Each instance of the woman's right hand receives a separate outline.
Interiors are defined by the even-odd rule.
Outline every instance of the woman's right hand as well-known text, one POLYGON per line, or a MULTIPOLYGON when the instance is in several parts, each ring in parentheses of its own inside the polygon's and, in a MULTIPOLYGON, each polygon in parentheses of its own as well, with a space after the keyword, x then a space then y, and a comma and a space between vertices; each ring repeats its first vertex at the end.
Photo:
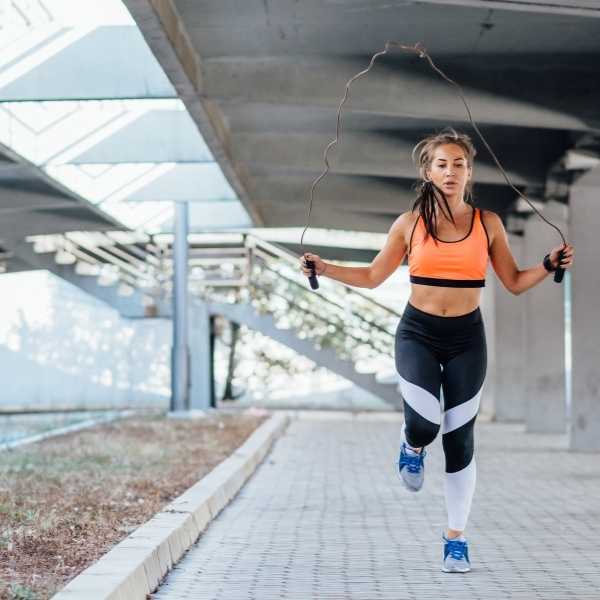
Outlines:
POLYGON ((326 266, 324 262, 318 255, 310 253, 306 253, 299 258, 302 272, 308 277, 312 274, 311 270, 306 265, 306 260, 313 260, 317 276, 320 275, 325 271, 326 266))

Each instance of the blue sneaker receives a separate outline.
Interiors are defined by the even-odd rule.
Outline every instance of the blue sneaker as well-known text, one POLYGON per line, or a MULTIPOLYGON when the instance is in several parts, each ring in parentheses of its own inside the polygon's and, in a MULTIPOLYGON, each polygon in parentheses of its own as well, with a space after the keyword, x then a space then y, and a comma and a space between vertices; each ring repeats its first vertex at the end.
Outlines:
POLYGON ((471 568, 468 551, 468 543, 464 537, 449 540, 443 534, 444 546, 444 555, 442 571, 449 573, 450 572, 457 572, 464 573, 470 571, 471 568))
POLYGON ((424 459, 427 453, 423 447, 420 454, 407 447, 406 443, 402 441, 398 463, 399 472, 406 487, 411 491, 419 491, 423 485, 424 477, 424 459))

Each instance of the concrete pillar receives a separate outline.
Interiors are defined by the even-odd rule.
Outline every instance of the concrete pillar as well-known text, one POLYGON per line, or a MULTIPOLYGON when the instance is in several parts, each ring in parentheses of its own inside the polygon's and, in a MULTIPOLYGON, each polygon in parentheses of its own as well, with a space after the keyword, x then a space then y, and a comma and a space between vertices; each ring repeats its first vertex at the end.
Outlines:
POLYGON ((600 227, 600 206, 598 199, 600 192, 600 168, 596 168, 583 175, 572 185, 570 195, 570 241, 575 248, 575 261, 571 271, 571 333, 572 355, 572 386, 571 419, 569 430, 569 443, 572 450, 600 451, 600 350, 600 271, 597 259, 600 227))
POLYGON ((214 406, 214 364, 213 360, 214 350, 214 341, 212 333, 212 320, 206 304, 197 298, 190 305, 190 377, 191 381, 190 398, 190 409, 195 410, 206 410, 214 406))
POLYGON ((188 314, 188 206, 186 202, 176 202, 175 232, 173 244, 173 343, 171 355, 171 388, 172 392, 170 406, 171 413, 189 410, 189 393, 190 381, 189 377, 188 314))
MULTIPOLYGON (((525 421, 526 409, 526 402, 524 372, 526 362, 525 339, 525 326, 526 298, 522 296, 516 296, 506 290, 500 281, 496 280, 495 292, 496 342, 495 419, 500 422, 525 421)), ((510 249, 519 267, 524 269, 524 237, 512 234, 508 234, 510 249)))
POLYGON ((486 278, 486 287, 483 288, 481 300, 481 309, 485 327, 487 354, 487 367, 486 376, 481 397, 480 410, 480 414, 491 419, 495 419, 496 403, 496 323, 495 300, 495 290, 497 283, 491 267, 488 270, 486 278))
MULTIPOLYGON (((525 301, 526 312, 525 329, 526 359, 525 363, 526 431, 538 433, 561 433, 566 431, 565 362, 564 282, 560 284, 555 283, 551 274, 545 280, 521 296, 525 301)), ((559 234, 534 213, 525 222, 524 257, 522 268, 528 268, 541 263, 544 255, 561 242, 559 234)), ((553 201, 545 205, 543 214, 561 229, 567 238, 567 206, 553 201)))

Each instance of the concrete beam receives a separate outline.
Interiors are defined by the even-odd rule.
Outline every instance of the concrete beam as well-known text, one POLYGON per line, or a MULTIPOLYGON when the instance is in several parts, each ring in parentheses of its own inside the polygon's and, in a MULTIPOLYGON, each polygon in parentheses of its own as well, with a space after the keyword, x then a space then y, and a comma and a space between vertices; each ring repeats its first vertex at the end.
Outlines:
MULTIPOLYGON (((313 207, 309 224, 314 227, 377 233, 387 233, 396 216, 391 215, 351 211, 339 206, 335 208, 324 209, 323 207, 313 207)), ((307 207, 293 206, 282 208, 277 207, 269 216, 265 227, 305 227, 307 220, 307 207)), ((304 238, 305 245, 311 242, 310 227, 304 238)), ((260 206, 266 213, 270 205, 261 203, 260 206)))
MULTIPOLYGON (((397 216, 409 208, 414 201, 415 192, 410 190, 412 182, 399 180, 395 185, 393 181, 380 178, 352 177, 344 175, 329 174, 315 187, 313 207, 315 213, 330 210, 341 212, 346 210, 361 213, 382 213, 397 216)), ((307 203, 310 197, 310 189, 316 173, 298 174, 287 174, 283 172, 275 175, 254 176, 252 191, 258 205, 264 208, 263 212, 269 215, 269 221, 274 216, 273 212, 285 212, 301 208, 306 211, 307 203)))
MULTIPOLYGON (((320 244, 311 244, 310 248, 312 252, 318 255, 325 260, 334 261, 348 261, 369 263, 374 259, 378 252, 377 250, 319 245, 320 244)), ((304 250, 299 243, 277 242, 277 245, 283 247, 294 254, 300 256, 304 250)))
MULTIPOLYGON (((5 101, 43 101, 125 99, 172 98, 176 95, 167 78, 150 54, 143 38, 134 24, 98 26, 79 37, 85 30, 64 21, 59 24, 60 16, 54 15, 45 28, 35 17, 21 38, 24 45, 18 60, 5 67, 3 74, 5 78, 11 67, 22 72, 0 88, 0 100, 5 101), (73 33, 77 37, 55 54, 44 56, 54 43, 65 42, 73 33), (57 31, 51 38, 47 26, 53 23, 57 31), (38 42, 25 51, 27 39, 38 42), (27 62, 35 66, 28 70, 27 62)), ((10 22, 8 7, 3 14, 3 22, 10 22)), ((11 47, 8 41, 5 51, 10 51, 11 47)), ((47 10, 53 11, 51 2, 47 10)))
MULTIPOLYGON (((203 62, 202 94, 218 104, 227 114, 227 102, 259 102, 272 105, 293 104, 309 110, 314 106, 337 108, 342 98, 347 81, 368 65, 368 57, 353 59, 310 57, 235 57, 210 58, 203 62)), ((483 63, 473 64, 459 78, 454 69, 445 69, 458 79, 478 123, 557 129, 587 130, 588 126, 581 114, 598 119, 594 103, 575 94, 566 105, 563 97, 550 96, 534 73, 515 70, 518 66, 512 63, 507 65, 505 84, 501 87, 496 83, 501 66, 496 67, 492 75, 483 63), (569 109, 552 108, 552 101, 569 109), (528 98, 520 99, 526 90, 528 98)), ((416 119, 429 119, 434 115, 437 120, 469 122, 466 111, 456 90, 423 63, 416 63, 398 59, 392 63, 378 64, 367 76, 353 82, 345 108, 377 114, 416 119)), ((545 73, 540 71, 539 78, 545 77, 545 73)))
MULTIPOLYGON (((331 174, 320 181, 315 190, 311 222, 315 226, 339 229, 356 229, 364 231, 387 232, 394 218, 412 207, 417 194, 412 187, 416 179, 408 180, 371 177, 359 177, 331 174)), ((310 190, 315 174, 281 173, 274 175, 256 175, 253 181, 252 194, 266 217, 266 226, 304 226, 306 222, 307 203, 310 198, 310 190)), ((477 205, 496 211, 501 215, 514 198, 514 193, 506 186, 475 184, 477 205)))
MULTIPOLYGON (((261 133, 232 135, 236 158, 245 163, 249 169, 276 170, 298 168, 318 174, 324 169, 323 153, 328 144, 335 139, 335 134, 287 132, 261 133)), ((342 139, 329 153, 331 173, 415 179, 418 175, 416 168, 413 164, 411 154, 414 144, 391 135, 363 132, 357 133, 345 132, 342 139)), ((505 185, 505 180, 496 166, 489 163, 479 161, 475 164, 474 177, 479 182, 505 185)), ((531 172, 525 176, 506 167, 512 181, 517 185, 543 185, 545 181, 545 171, 531 172)), ((528 164, 527 157, 523 157, 521 168, 528 164)))
POLYGON ((2 220, 1 238, 9 247, 19 243, 28 235, 58 233, 77 230, 119 230, 125 228, 117 221, 62 184, 46 174, 43 170, 6 146, 0 143, 0 152, 6 159, 0 172, 0 212, 2 220))
POLYGON ((590 18, 600 18, 600 9, 597 0, 415 0, 415 3, 422 4, 449 5, 471 7, 480 9, 513 11, 550 14, 569 15, 590 18))

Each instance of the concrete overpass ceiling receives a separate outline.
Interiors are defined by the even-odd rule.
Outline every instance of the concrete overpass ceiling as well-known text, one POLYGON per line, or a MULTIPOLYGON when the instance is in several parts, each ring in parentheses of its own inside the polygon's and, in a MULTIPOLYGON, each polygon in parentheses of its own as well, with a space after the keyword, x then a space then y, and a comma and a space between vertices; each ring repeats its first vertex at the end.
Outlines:
MULTIPOLYGON (((374 128, 368 131, 354 129, 350 114, 345 122, 343 140, 329 156, 331 173, 395 177, 412 180, 417 179, 417 171, 412 160, 412 150, 416 140, 436 129, 431 127, 421 129, 379 130, 374 128)), ((232 134, 235 158, 249 167, 254 174, 291 172, 317 175, 323 168, 322 153, 316 152, 314 148, 324 148, 335 137, 335 133, 305 132, 263 132, 232 134)), ((515 127, 503 132, 488 126, 485 130, 486 137, 503 163, 514 183, 524 185, 544 185, 547 165, 559 159, 557 148, 564 144, 565 132, 553 130, 542 130, 539 135, 530 136, 515 127)), ((480 150, 476 158, 475 169, 476 180, 483 183, 505 184, 505 180, 485 148, 479 145, 480 150)), ((469 131, 459 123, 447 123, 459 129, 469 131)), ((475 138, 474 132, 469 132, 475 138)))
MULTIPOLYGON (((359 214, 375 213, 379 215, 386 215, 393 220, 396 216, 411 208, 415 199, 414 181, 380 177, 365 177, 341 175, 334 174, 324 180, 323 186, 317 188, 312 214, 314 226, 322 226, 318 215, 345 212, 349 210, 359 214)), ((282 174, 256 177, 253 193, 261 210, 267 214, 273 214, 281 210, 291 217, 290 226, 303 226, 306 220, 306 204, 309 198, 309 190, 306 186, 306 176, 282 174)), ((474 187, 474 195, 477 205, 493 210, 503 215, 516 195, 510 188, 504 186, 476 183, 474 187)), ((541 188, 534 188, 537 192, 541 188)))
MULTIPOLYGON (((48 54, 44 61, 40 56, 39 66, 14 79, 10 78, 10 73, 0 75, 2 101, 87 99, 150 98, 175 97, 174 90, 164 72, 148 52, 146 43, 137 28, 131 25, 99 27, 91 30, 77 38, 57 54, 48 54)), ((35 48, 28 49, 27 53, 35 54, 35 48)))
MULTIPOLYGON (((572 53, 594 51, 598 48, 597 32, 598 21, 590 16, 600 16, 600 7, 592 0, 588 2, 589 13, 573 11, 551 12, 551 2, 527 3, 540 11, 511 11, 516 2, 479 2, 465 3, 440 0, 433 2, 397 0, 345 0, 326 2, 318 0, 227 0, 216 2, 210 0, 173 0, 192 43, 204 58, 236 55, 242 57, 315 55, 338 56, 370 55, 386 39, 404 40, 408 43, 422 42, 434 54, 466 53, 476 50, 478 54, 513 53, 554 53, 558 47, 572 53)), ((587 3, 578 1, 556 3, 555 7, 573 8, 587 3)))
POLYGON ((24 160, 10 149, 0 146, 0 217, 2 225, 0 232, 0 247, 10 248, 25 237, 37 233, 44 232, 44 227, 48 226, 48 233, 61 233, 76 228, 93 230, 104 229, 117 229, 121 227, 119 223, 94 207, 86 203, 84 199, 52 179, 40 169, 24 160))
MULTIPOLYGON (((198 123, 210 124, 220 140, 228 160, 265 227, 304 226, 310 185, 323 168, 322 156, 327 143, 335 137, 336 113, 348 79, 367 67, 372 54, 391 39, 410 44, 421 42, 443 70, 462 85, 474 116, 514 183, 539 202, 552 197, 548 182, 560 169, 564 154, 600 131, 600 114, 597 109, 600 92, 600 7, 597 2, 439 0, 341 0, 337 1, 249 0, 124 0, 187 107, 204 106, 204 112, 189 110, 198 123)), ((394 51, 379 60, 367 77, 354 82, 344 109, 344 135, 340 145, 330 152, 332 171, 320 186, 313 210, 314 226, 386 232, 395 216, 412 204, 416 176, 409 151, 422 136, 449 125, 470 133, 477 148, 475 196, 479 204, 506 216, 518 208, 511 190, 469 123, 458 93, 416 56, 394 51)))
POLYGON ((145 163, 127 164, 61 165, 49 167, 49 172, 95 204, 103 206, 123 202, 131 204, 137 203, 169 201, 194 201, 227 200, 233 202, 237 201, 235 194, 215 162, 204 163, 145 163))
POLYGON ((163 105, 140 110, 138 117, 128 122, 114 135, 110 135, 94 144, 88 149, 73 157, 70 164, 93 164, 97 163, 110 164, 137 163, 202 163, 206 162, 215 163, 213 155, 201 136, 198 135, 197 128, 182 104, 178 101, 168 100, 156 104, 163 105))
MULTIPOLYGON (((240 203, 219 165, 153 53, 121 0, 104 0, 100 3, 80 3, 73 0, 15 0, 2 6, 0 35, 3 51, 0 61, 0 141, 15 159, 0 159, 0 209, 14 220, 11 236, 44 233, 43 220, 47 221, 50 234, 68 230, 78 221, 91 229, 141 228, 155 233, 171 225, 174 200, 181 199, 226 204, 231 208, 240 203), (88 218, 74 207, 88 208, 88 218), (58 210, 52 218, 46 209, 58 210)), ((251 224, 244 208, 236 211, 240 227, 251 224)), ((199 222, 202 227, 211 228, 211 211, 199 222)), ((223 218, 219 213, 216 226, 221 229, 223 218)))

